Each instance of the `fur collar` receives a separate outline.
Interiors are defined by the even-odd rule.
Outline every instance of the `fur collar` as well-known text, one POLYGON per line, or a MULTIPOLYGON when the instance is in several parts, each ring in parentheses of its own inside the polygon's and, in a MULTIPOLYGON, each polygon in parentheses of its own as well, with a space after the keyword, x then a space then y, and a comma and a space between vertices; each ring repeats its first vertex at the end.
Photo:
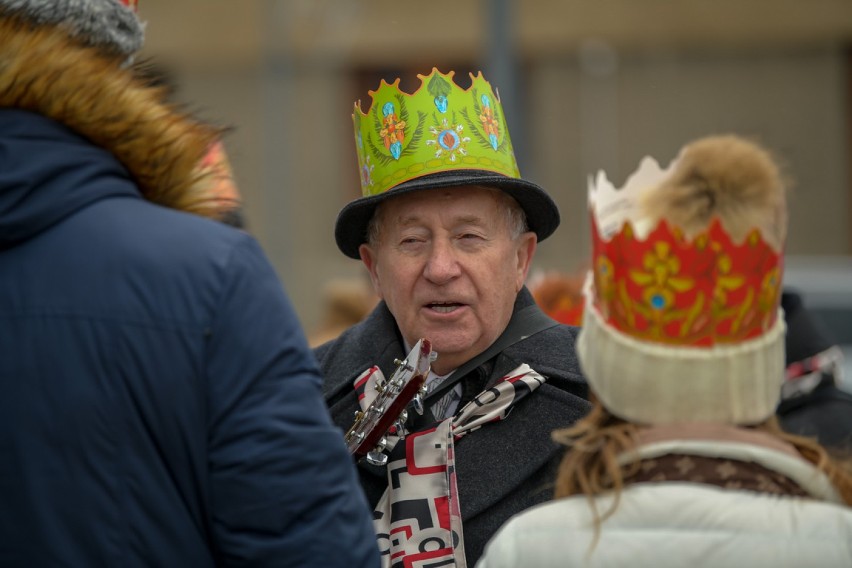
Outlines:
POLYGON ((119 55, 106 55, 71 38, 59 28, 48 26, 34 27, 13 17, 0 15, 0 106, 35 112, 59 122, 112 153, 129 170, 145 199, 164 206, 211 217, 217 216, 209 196, 210 176, 198 167, 210 144, 221 134, 217 129, 191 119, 165 102, 165 89, 148 86, 129 69, 122 67, 123 57, 119 55))

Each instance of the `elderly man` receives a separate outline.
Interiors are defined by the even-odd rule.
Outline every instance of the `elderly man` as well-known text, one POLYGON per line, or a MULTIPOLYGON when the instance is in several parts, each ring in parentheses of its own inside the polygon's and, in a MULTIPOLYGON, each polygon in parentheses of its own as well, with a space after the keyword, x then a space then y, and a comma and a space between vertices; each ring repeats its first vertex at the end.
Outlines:
POLYGON ((389 433, 387 465, 376 459, 359 462, 361 483, 373 508, 379 546, 385 566, 428 559, 443 566, 473 566, 490 536, 511 514, 548 499, 560 452, 549 436, 553 429, 570 424, 587 412, 587 389, 574 355, 575 329, 555 323, 540 312, 523 284, 539 241, 553 233, 560 221, 554 201, 538 186, 520 178, 499 101, 481 75, 472 78, 470 89, 458 88, 450 74, 433 71, 413 95, 400 92, 396 84, 381 83, 367 115, 356 106, 354 118, 363 197, 347 205, 338 216, 335 231, 337 245, 346 256, 362 260, 382 301, 364 321, 344 332, 339 338, 314 349, 326 377, 325 394, 335 423, 347 430, 356 411, 367 407, 379 381, 421 339, 427 339, 436 353, 427 382, 426 410, 422 416, 410 410, 404 441, 389 433))

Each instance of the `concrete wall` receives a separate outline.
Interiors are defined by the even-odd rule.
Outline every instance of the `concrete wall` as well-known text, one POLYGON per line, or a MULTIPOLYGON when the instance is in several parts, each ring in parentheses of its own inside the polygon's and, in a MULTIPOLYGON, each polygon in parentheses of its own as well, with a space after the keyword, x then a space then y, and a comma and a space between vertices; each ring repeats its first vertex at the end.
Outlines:
POLYGON ((540 62, 530 72, 532 130, 539 134, 528 141, 535 146, 530 171, 554 194, 563 214, 563 223, 558 232, 541 246, 537 259, 542 266, 570 268, 584 260, 588 244, 585 193, 587 176, 603 168, 614 183, 622 184, 644 155, 653 155, 662 165, 673 159, 682 143, 707 134, 734 132, 754 138, 776 153, 792 179, 790 234, 787 251, 797 254, 849 254, 850 215, 849 141, 845 59, 839 50, 817 48, 788 51, 637 53, 618 58, 612 68, 602 75, 573 57, 540 62))

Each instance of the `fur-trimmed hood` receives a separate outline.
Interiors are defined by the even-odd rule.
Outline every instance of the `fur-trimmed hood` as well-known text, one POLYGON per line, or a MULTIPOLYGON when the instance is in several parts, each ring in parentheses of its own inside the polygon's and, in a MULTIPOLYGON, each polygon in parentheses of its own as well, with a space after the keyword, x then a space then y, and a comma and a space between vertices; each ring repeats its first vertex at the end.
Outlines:
MULTIPOLYGON (((28 111, 60 124, 113 156, 127 170, 142 196, 149 201, 175 209, 215 217, 216 211, 210 201, 208 175, 201 172, 199 165, 209 146, 221 133, 218 129, 193 119, 166 102, 165 89, 148 85, 130 69, 124 67, 122 55, 108 55, 71 37, 60 28, 46 25, 35 27, 14 17, 0 12, 0 108, 28 111)), ((7 184, 8 153, 0 152, 0 170, 5 174, 0 180, 0 197, 12 191, 7 184)), ((0 200, 0 221, 17 203, 17 198, 0 200)), ((14 143, 7 138, 7 144, 14 148, 14 143)))

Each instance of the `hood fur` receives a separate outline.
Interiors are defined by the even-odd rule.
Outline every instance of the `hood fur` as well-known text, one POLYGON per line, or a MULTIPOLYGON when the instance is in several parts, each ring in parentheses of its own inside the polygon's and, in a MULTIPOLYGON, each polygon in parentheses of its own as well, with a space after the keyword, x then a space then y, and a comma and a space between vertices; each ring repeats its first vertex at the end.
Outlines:
POLYGON ((74 39, 57 27, 47 25, 35 27, 12 16, 0 16, 0 106, 32 111, 57 121, 112 153, 131 173, 144 197, 150 201, 171 208, 215 218, 218 214, 210 199, 210 176, 199 167, 208 147, 222 134, 218 129, 194 120, 165 102, 165 89, 147 85, 129 69, 124 68, 122 55, 107 55, 74 39))

